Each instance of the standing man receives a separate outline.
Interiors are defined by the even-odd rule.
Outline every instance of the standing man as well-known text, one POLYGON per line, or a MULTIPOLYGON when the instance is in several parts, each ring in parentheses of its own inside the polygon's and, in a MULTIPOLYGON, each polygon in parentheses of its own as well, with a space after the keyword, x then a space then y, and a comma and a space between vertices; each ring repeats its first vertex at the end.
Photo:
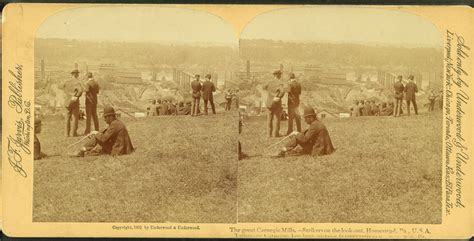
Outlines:
POLYGON ((211 75, 210 74, 206 74, 204 83, 203 83, 202 87, 202 91, 204 103, 204 112, 206 116, 208 113, 208 102, 210 102, 213 114, 216 114, 215 107, 213 99, 213 92, 217 91, 216 90, 214 83, 210 81, 211 77, 211 75))
POLYGON ((146 108, 147 112, 147 116, 157 116, 157 111, 156 100, 152 99, 151 99, 149 104, 146 108))
POLYGON ((418 115, 418 111, 416 101, 416 95, 414 95, 418 92, 418 88, 416 84, 415 82, 414 84, 414 77, 415 76, 411 75, 408 77, 409 81, 405 87, 406 98, 407 108, 407 112, 409 116, 410 114, 410 104, 413 103, 414 110, 416 115, 418 115))
POLYGON ((299 112, 299 108, 301 91, 301 87, 300 83, 296 81, 295 74, 290 72, 289 76, 290 80, 289 79, 288 94, 288 100, 287 104, 288 108, 288 124, 287 135, 288 135, 293 132, 293 120, 295 120, 298 133, 299 132, 301 132, 301 118, 299 112))
POLYGON ((397 77, 398 81, 394 83, 395 102, 394 117, 400 116, 401 112, 403 98, 404 86, 402 82, 402 76, 400 75, 397 77))
POLYGON ((357 99, 354 103, 354 104, 350 109, 351 113, 351 117, 356 117, 360 116, 359 109, 359 102, 357 99))
POLYGON ((98 131, 99 129, 99 122, 97 112, 97 108, 98 100, 97 96, 99 92, 99 86, 97 82, 93 77, 93 75, 90 71, 87 75, 88 80, 87 81, 85 86, 86 98, 85 104, 86 110, 86 128, 84 134, 85 135, 89 134, 91 129, 91 122, 93 119, 95 130, 98 131))
POLYGON ((225 109, 226 111, 230 111, 231 110, 231 106, 233 97, 233 95, 230 89, 227 89, 226 93, 225 94, 226 105, 225 109))
POLYGON ((196 74, 194 79, 191 83, 192 93, 193 101, 191 115, 193 116, 197 116, 199 112, 199 108, 201 95, 202 86, 199 79, 200 79, 200 75, 198 75, 196 74))
POLYGON ((371 105, 369 100, 365 100, 364 103, 364 115, 367 116, 371 116, 371 105))
POLYGON ((76 69, 71 71, 72 79, 68 81, 64 84, 64 89, 66 98, 65 103, 65 107, 67 111, 66 114, 66 136, 69 137, 70 135, 74 136, 78 136, 77 132, 78 126, 80 103, 79 99, 82 95, 83 91, 83 87, 78 79, 79 75, 79 71, 76 69), (72 135, 71 132, 71 120, 73 124, 72 127, 72 135))
POLYGON ((312 107, 306 107, 304 111, 304 116, 305 122, 309 125, 308 129, 304 131, 304 133, 297 132, 293 132, 289 135, 291 135, 290 142, 284 147, 280 151, 275 157, 285 157, 286 152, 290 151, 299 145, 302 149, 302 154, 310 155, 314 157, 325 155, 328 155, 334 152, 335 150, 326 127, 322 122, 318 120, 316 113, 312 107))
POLYGON ((168 115, 169 113, 168 114, 169 108, 168 101, 165 99, 163 99, 161 104, 159 108, 159 111, 160 115, 168 115))
POLYGON ((284 96, 285 92, 283 88, 283 84, 280 81, 282 73, 280 70, 273 71, 274 81, 278 83, 278 86, 273 93, 269 86, 267 84, 264 88, 268 93, 266 102, 266 106, 268 109, 267 119, 268 137, 281 137, 279 132, 280 128, 281 117, 283 109, 281 100, 284 96), (275 118, 275 128, 273 122, 273 121, 275 118), (273 133, 274 130, 274 135, 273 133))
POLYGON ((161 99, 157 99, 156 104, 156 110, 157 116, 163 115, 163 113, 161 111, 162 100, 161 99))

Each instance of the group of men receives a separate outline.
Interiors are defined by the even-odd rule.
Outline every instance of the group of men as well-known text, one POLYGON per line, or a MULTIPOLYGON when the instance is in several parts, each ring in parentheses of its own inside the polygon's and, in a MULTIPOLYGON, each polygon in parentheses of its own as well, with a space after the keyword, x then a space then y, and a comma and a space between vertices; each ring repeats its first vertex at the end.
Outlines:
MULTIPOLYGON (((76 70, 71 71, 72 79, 66 82, 63 86, 67 97, 65 104, 66 114, 66 137, 74 136, 73 137, 79 136, 77 132, 78 126, 80 103, 80 98, 85 91, 86 119, 86 127, 84 133, 85 137, 75 143, 87 140, 83 146, 77 151, 68 154, 75 157, 82 157, 86 155, 92 155, 109 154, 115 156, 128 154, 135 151, 126 127, 118 118, 114 108, 110 106, 104 106, 103 117, 108 126, 101 132, 99 132, 99 123, 97 114, 97 110, 99 87, 98 83, 94 79, 92 73, 87 73, 87 80, 83 83, 78 79, 80 71, 76 70), (91 131, 91 124, 93 120, 95 129, 91 131), (73 125, 71 130, 71 120, 73 125)), ((41 145, 37 136, 41 131, 41 119, 35 119, 34 156, 35 160, 48 156, 41 152, 41 145)))
POLYGON ((377 103, 377 105, 375 101, 368 101, 370 100, 362 101, 356 100, 354 104, 350 109, 350 112, 352 117, 366 116, 389 116, 393 115, 394 107, 394 106, 393 102, 389 102, 377 103))
MULTIPOLYGON (((177 115, 190 115, 194 116, 199 115, 201 111, 199 103, 200 102, 199 97, 195 98, 193 96, 193 102, 197 103, 194 107, 196 109, 193 115, 192 112, 193 106, 191 101, 186 101, 174 102, 171 100, 160 100, 162 99, 154 100, 150 100, 150 104, 146 108, 147 112, 147 116, 154 116, 177 115)), ((225 93, 225 98, 226 102, 225 109, 226 111, 230 111, 232 107, 232 101, 236 101, 236 93, 229 89, 225 93)), ((211 103, 212 110, 215 115, 215 110, 214 103, 211 103)), ((207 114, 205 108, 204 113, 207 114)), ((209 99, 213 99, 212 97, 209 99)), ((206 104, 206 100, 204 103, 206 104)))
POLYGON ((191 111, 191 102, 189 101, 185 103, 184 101, 181 101, 177 103, 172 101, 173 100, 162 100, 158 99, 160 100, 152 100, 150 101, 150 105, 147 106, 147 116, 156 116, 177 115, 190 115, 191 111))
POLYGON ((295 74, 289 73, 289 81, 285 83, 281 81, 282 73, 281 69, 273 72, 274 80, 269 84, 264 87, 268 94, 266 104, 268 110, 267 119, 267 137, 283 137, 280 133, 280 123, 283 111, 282 99, 287 93, 288 121, 288 127, 285 138, 290 140, 286 144, 274 157, 284 157, 289 152, 293 152, 315 156, 328 155, 335 151, 326 126, 318 118, 314 108, 307 106, 304 109, 304 113, 303 118, 309 127, 305 131, 301 132, 301 118, 298 110, 300 105, 300 97, 302 90, 301 85, 296 79, 295 74), (296 125, 296 131, 293 131, 294 121, 296 125), (273 89, 271 85, 277 86, 273 89))
POLYGON ((410 106, 412 103, 416 115, 418 115, 418 109, 416 101, 416 93, 418 92, 418 88, 414 80, 414 76, 410 75, 408 78, 409 82, 404 86, 402 82, 403 78, 401 75, 397 77, 397 81, 394 83, 395 99, 394 117, 398 117, 401 115, 402 111, 403 100, 405 96, 407 108, 407 114, 410 115, 410 106))
POLYGON ((192 105, 191 116, 198 116, 200 113, 200 101, 202 96, 204 103, 204 115, 208 115, 208 105, 210 104, 213 114, 216 114, 214 101, 213 94, 216 90, 215 84, 211 81, 211 74, 206 74, 205 79, 202 83, 200 80, 200 75, 196 74, 193 81, 191 82, 192 96, 193 100, 192 105))
POLYGON ((88 78, 83 83, 79 78, 79 70, 76 69, 71 72, 72 78, 64 83, 63 87, 66 97, 65 101, 66 115, 66 137, 74 136, 78 136, 77 129, 78 131, 78 124, 80 113, 80 99, 85 92, 86 125, 84 135, 91 133, 91 123, 93 120, 95 130, 99 131, 99 124, 97 112, 97 108, 98 100, 97 96, 99 92, 99 83, 93 78, 93 74, 89 72, 86 77, 88 78), (72 129, 71 126, 71 121, 72 123, 72 129))
MULTIPOLYGON (((385 102, 376 104, 376 101, 364 100, 360 101, 356 100, 353 106, 350 107, 351 117, 368 116, 391 116, 398 117, 403 114, 403 101, 405 98, 406 104, 406 109, 407 115, 411 115, 411 107, 412 105, 416 115, 418 115, 418 108, 416 100, 416 93, 418 93, 418 87, 414 81, 414 76, 410 75, 408 78, 408 83, 403 84, 403 76, 398 76, 397 80, 394 84, 394 101, 385 102)), ((440 110, 442 107, 442 91, 437 95, 434 90, 431 90, 428 97, 429 103, 428 111, 434 111, 435 100, 441 96, 440 101, 440 110)))
POLYGON ((277 70, 273 72, 274 79, 271 84, 267 84, 264 88, 268 94, 266 102, 266 106, 268 110, 267 115, 267 123, 268 137, 281 137, 280 130, 280 126, 283 113, 282 99, 287 93, 288 121, 288 128, 286 134, 287 135, 293 132, 294 122, 295 122, 297 131, 301 132, 301 118, 298 109, 300 104, 301 84, 296 79, 294 74, 290 72, 288 83, 283 83, 281 79, 283 71, 277 70), (273 92, 272 85, 276 84, 277 85, 273 92))

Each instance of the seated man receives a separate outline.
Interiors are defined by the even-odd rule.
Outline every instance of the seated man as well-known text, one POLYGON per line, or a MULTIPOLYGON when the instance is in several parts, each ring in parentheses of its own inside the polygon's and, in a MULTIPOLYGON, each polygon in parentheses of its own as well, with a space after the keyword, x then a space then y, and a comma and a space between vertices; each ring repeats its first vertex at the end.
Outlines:
POLYGON ((181 100, 178 104, 176 112, 177 115, 186 115, 187 113, 186 106, 185 108, 185 103, 182 101, 181 100))
POLYGON ((394 107, 392 103, 391 102, 388 106, 386 102, 382 103, 382 107, 380 108, 382 108, 380 112, 380 116, 389 116, 393 115, 394 109, 394 107))
POLYGON ((176 115, 177 113, 176 114, 177 110, 176 105, 170 101, 168 107, 168 114, 171 115, 176 115))
POLYGON ((192 105, 191 101, 187 101, 184 108, 184 115, 190 115, 192 110, 192 105))
POLYGON ((335 149, 332 144, 328 131, 325 125, 317 119, 317 115, 312 107, 306 107, 304 110, 304 116, 305 122, 309 125, 308 129, 301 133, 295 131, 290 134, 290 142, 288 142, 286 146, 282 148, 278 155, 274 157, 284 157, 286 152, 292 150, 299 145, 302 149, 303 154, 311 155, 315 157, 319 156, 326 155, 333 153, 335 149))
POLYGON ((107 129, 101 132, 93 131, 90 134, 90 139, 85 144, 78 152, 73 154, 73 156, 82 157, 85 155, 90 155, 109 154, 113 156, 123 155, 132 153, 134 149, 129 136, 128 131, 124 124, 116 118, 116 114, 114 108, 110 106, 106 106, 104 109, 103 116, 105 121, 108 125, 107 129))
POLYGON ((41 120, 36 118, 34 124, 34 132, 35 130, 34 139, 34 160, 42 159, 43 158, 47 156, 45 154, 41 152, 41 145, 39 140, 37 137, 37 133, 38 135, 41 131, 41 120))

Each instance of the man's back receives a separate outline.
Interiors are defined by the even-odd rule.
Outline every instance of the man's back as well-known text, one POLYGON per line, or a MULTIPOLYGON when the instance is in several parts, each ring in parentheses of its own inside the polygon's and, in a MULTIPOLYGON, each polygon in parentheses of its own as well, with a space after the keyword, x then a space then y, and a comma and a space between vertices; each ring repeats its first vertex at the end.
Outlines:
POLYGON ((300 103, 301 87, 300 83, 296 81, 290 81, 289 85, 288 94, 288 106, 299 106, 300 103))
POLYGON ((417 86, 414 82, 410 82, 406 84, 405 89, 405 90, 407 94, 407 96, 414 96, 417 91, 418 93, 418 89, 417 86))
POLYGON ((65 106, 69 108, 74 108, 79 107, 79 97, 81 97, 83 93, 83 88, 80 83, 78 79, 70 79, 65 82, 63 88, 64 88, 65 98, 65 106), (78 97, 76 101, 72 101, 71 98, 74 97, 78 97))
POLYGON ((197 92, 201 91, 202 85, 201 87, 201 83, 197 80, 193 80, 191 83, 191 85, 193 92, 197 92))
POLYGON ((98 101, 97 100, 97 96, 99 92, 99 86, 97 82, 93 79, 89 79, 86 84, 86 90, 85 88, 86 94, 86 104, 94 104, 96 105, 98 101))
POLYGON ((162 115, 167 115, 168 113, 168 104, 166 103, 162 103, 160 106, 159 110, 159 114, 162 115))
POLYGON ((268 90, 268 94, 267 98, 266 103, 267 108, 271 110, 278 110, 282 108, 282 105, 281 98, 283 98, 284 94, 285 93, 281 87, 277 87, 273 93, 271 90, 268 90))
POLYGON ((204 99, 208 99, 212 96, 212 92, 216 91, 215 90, 215 87, 213 83, 210 81, 205 81, 202 86, 203 96, 204 99))
POLYGON ((405 90, 404 89, 403 83, 399 82, 396 82, 394 85, 395 92, 397 93, 401 93, 405 90))

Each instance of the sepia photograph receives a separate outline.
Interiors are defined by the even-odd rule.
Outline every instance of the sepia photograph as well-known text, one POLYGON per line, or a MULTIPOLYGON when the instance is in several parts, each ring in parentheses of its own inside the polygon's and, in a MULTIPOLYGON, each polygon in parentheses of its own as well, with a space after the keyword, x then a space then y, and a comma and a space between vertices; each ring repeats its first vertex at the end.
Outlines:
POLYGON ((237 84, 239 64, 238 40, 229 24, 218 17, 201 11, 168 7, 110 6, 83 7, 62 11, 47 18, 36 32, 34 50, 35 121, 33 207, 33 222, 80 222, 233 223, 237 221, 237 131, 239 89, 237 84))
POLYGON ((407 6, 258 4, 55 4, 11 3, 2 12, 2 117, 2 166, 0 176, 3 208, 0 217, 3 232, 11 237, 194 238, 312 239, 317 238, 360 239, 411 239, 464 238, 472 236, 472 179, 470 173, 472 107, 469 97, 474 94, 470 86, 471 74, 472 8, 465 6, 407 6))
POLYGON ((238 172, 239 222, 248 223, 385 223, 408 224, 440 224, 442 219, 442 184, 443 52, 442 37, 433 24, 418 16, 400 11, 354 7, 316 7, 309 6, 265 12, 253 18, 244 28, 240 37, 240 107, 239 168, 238 172))

